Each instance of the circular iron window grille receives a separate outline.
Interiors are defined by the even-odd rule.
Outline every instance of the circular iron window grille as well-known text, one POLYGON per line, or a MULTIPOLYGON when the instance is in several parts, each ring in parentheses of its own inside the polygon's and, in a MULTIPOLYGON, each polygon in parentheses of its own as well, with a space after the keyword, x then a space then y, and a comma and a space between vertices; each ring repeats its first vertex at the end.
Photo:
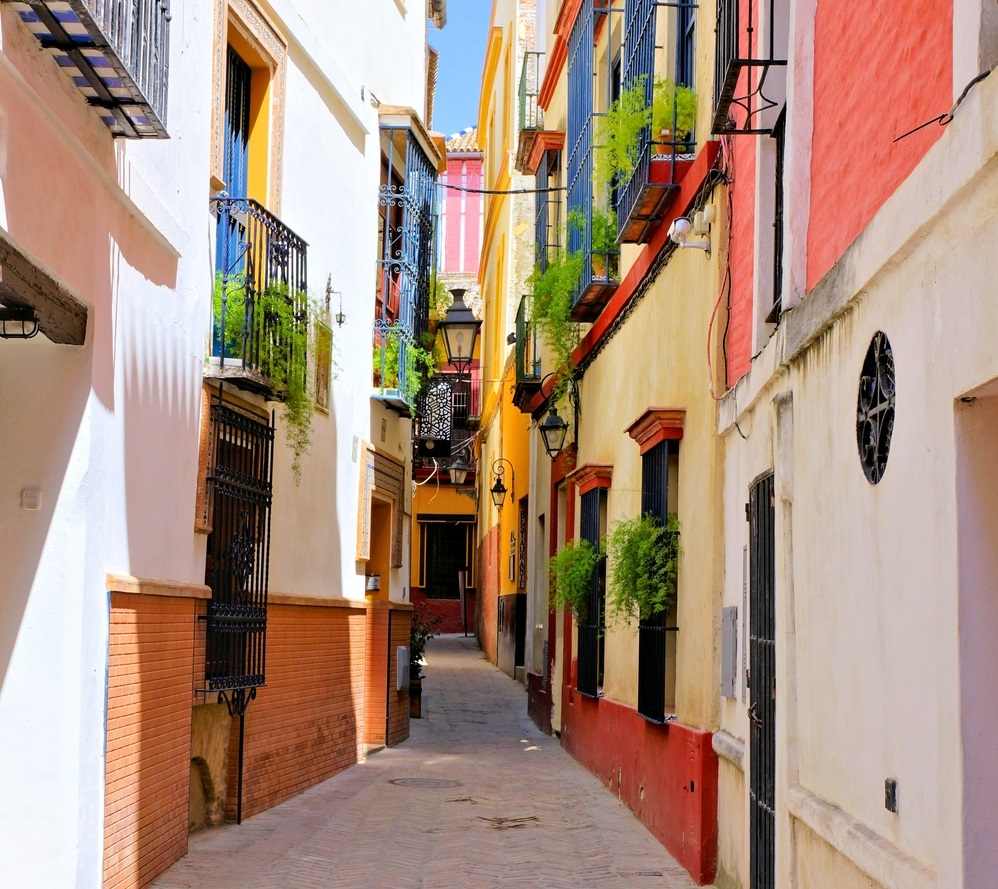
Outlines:
POLYGON ((461 786, 460 782, 454 780, 412 777, 391 779, 387 782, 397 786, 434 789, 445 788, 449 788, 461 786))
POLYGON ((882 478, 885 471, 890 448, 895 416, 896 379, 892 348, 885 333, 878 331, 873 338, 864 361, 859 387, 857 414, 857 440, 860 459, 865 474, 870 484, 877 484, 882 478))

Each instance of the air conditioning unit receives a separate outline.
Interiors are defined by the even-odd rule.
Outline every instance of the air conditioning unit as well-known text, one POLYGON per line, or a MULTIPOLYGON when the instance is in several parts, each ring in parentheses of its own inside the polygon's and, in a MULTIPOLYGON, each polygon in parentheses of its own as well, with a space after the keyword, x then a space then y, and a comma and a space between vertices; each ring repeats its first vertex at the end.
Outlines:
POLYGON ((402 691, 408 688, 410 683, 409 670, 409 652, 407 646, 397 646, 397 690, 402 691))

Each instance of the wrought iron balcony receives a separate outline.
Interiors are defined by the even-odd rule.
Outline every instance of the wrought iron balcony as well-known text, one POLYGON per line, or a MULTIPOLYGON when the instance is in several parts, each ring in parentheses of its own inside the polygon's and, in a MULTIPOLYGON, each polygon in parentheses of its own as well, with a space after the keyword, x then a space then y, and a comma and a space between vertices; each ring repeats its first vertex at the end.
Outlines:
POLYGON ((434 460, 438 469, 442 468, 442 462, 457 456, 463 449, 465 456, 480 414, 480 367, 474 366, 471 374, 439 373, 432 377, 420 394, 416 425, 414 470, 425 475, 434 468, 434 460))
MULTIPOLYGON (((773 129, 782 100, 766 95, 767 81, 773 69, 787 66, 785 38, 777 38, 777 0, 718 0, 717 10, 715 70, 715 107, 711 132, 715 134, 730 132, 750 134, 769 134, 773 129)), ((784 85, 774 85, 777 91, 783 93, 784 85)))
POLYGON ((301 325, 307 334, 308 315, 306 266, 307 243, 253 199, 221 195, 209 201, 217 221, 216 276, 213 299, 212 357, 206 375, 231 380, 241 388, 281 398, 283 393, 275 390, 273 376, 286 377, 287 367, 275 374, 275 362, 292 361, 292 350, 302 347, 303 338, 290 329, 301 325))
POLYGON ((516 159, 516 168, 521 172, 527 172, 527 165, 538 131, 543 130, 543 110, 537 105, 542 79, 541 65, 544 54, 536 51, 527 51, 524 56, 519 85, 519 116, 518 145, 516 159))
POLYGON ((379 188, 379 251, 377 263, 377 308, 373 328, 375 397, 403 416, 411 416, 414 411, 422 374, 418 349, 429 322, 430 276, 437 171, 408 117, 395 116, 392 124, 382 123, 380 134, 383 161, 382 182, 379 188))
POLYGON ((568 44, 568 108, 566 134, 566 148, 568 152, 568 228, 567 251, 582 254, 582 273, 572 300, 572 317, 578 321, 593 321, 619 285, 615 277, 618 252, 616 245, 593 237, 593 214, 601 211, 593 185, 593 135, 595 120, 593 99, 595 24, 598 12, 594 5, 584 4, 573 27, 568 44))
POLYGON ((24 23, 91 105, 96 107, 102 120, 115 136, 165 138, 168 88, 170 7, 168 0, 0 0, 11 5, 24 23))
POLYGON ((520 411, 529 411, 529 403, 540 387, 541 373, 541 364, 537 340, 537 330, 532 318, 533 297, 526 294, 521 300, 517 310, 515 333, 515 383, 513 395, 513 403, 520 411))
MULTIPOLYGON (((666 112, 667 125, 654 134, 651 122, 640 133, 634 168, 626 182, 619 183, 613 195, 618 222, 618 242, 623 243, 647 243, 658 223, 662 220, 679 191, 679 183, 693 162, 695 146, 691 137, 677 138, 676 103, 673 98, 671 120, 666 112)), ((667 6, 652 0, 631 0, 626 7, 625 33, 624 88, 644 88, 646 109, 655 107, 655 70, 656 36, 660 45, 668 34, 674 35, 673 55, 676 69, 672 83, 684 83, 689 72, 683 70, 686 62, 689 29, 686 24, 695 9, 694 0, 679 0, 667 6)), ((671 102, 667 100, 663 104, 667 109, 671 102)))

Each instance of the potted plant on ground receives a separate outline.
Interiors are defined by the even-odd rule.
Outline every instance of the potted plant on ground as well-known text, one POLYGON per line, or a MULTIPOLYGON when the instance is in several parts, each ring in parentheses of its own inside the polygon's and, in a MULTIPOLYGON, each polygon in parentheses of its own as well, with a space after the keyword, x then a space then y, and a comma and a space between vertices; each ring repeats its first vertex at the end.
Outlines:
POLYGON ((600 558, 599 554, 588 540, 581 539, 565 543, 552 558, 549 564, 549 573, 551 581, 551 603, 555 608, 569 608, 579 623, 586 620, 589 600, 592 590, 592 577, 600 558))
POLYGON ((675 601, 678 577, 678 567, 682 552, 679 540, 680 523, 675 513, 669 513, 665 527, 650 513, 638 518, 622 519, 614 522, 605 540, 609 567, 607 589, 607 609, 609 618, 615 622, 625 622, 635 618, 644 622, 655 615, 666 613, 675 601))
POLYGON ((423 659, 428 641, 440 633, 437 629, 443 620, 441 616, 429 617, 424 606, 419 606, 413 611, 410 632, 409 661, 409 698, 410 718, 421 718, 421 681, 423 674, 423 659))
POLYGON ((652 131, 655 135, 655 149, 657 154, 666 154, 673 145, 681 151, 690 150, 689 139, 696 122, 697 99, 694 91, 691 87, 683 85, 678 86, 669 78, 656 78, 654 85, 652 111, 651 117, 652 131))

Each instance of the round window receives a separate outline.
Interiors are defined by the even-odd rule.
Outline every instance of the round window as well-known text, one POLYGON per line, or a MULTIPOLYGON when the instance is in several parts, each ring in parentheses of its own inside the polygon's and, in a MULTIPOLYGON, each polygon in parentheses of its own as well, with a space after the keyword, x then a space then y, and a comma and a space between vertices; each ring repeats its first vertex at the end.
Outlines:
POLYGON ((896 380, 892 349, 886 334, 878 331, 872 340, 863 365, 859 386, 857 413, 857 440, 860 459, 865 474, 870 484, 876 484, 882 479, 888 459, 895 417, 896 380))

